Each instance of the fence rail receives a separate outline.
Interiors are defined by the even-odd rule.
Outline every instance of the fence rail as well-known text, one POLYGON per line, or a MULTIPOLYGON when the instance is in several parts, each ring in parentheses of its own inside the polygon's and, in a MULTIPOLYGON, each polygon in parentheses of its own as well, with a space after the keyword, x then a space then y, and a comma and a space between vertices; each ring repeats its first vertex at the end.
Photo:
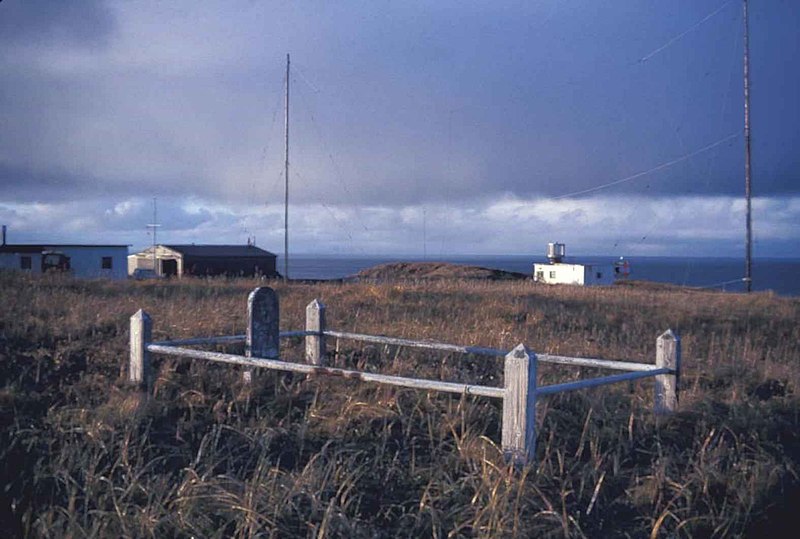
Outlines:
MULTIPOLYGON (((230 344, 245 343, 247 339, 247 335, 218 336, 202 337, 178 340, 160 341, 150 343, 155 345, 174 346, 211 345, 230 344)), ((278 333, 280 338, 303 337, 310 335, 315 335, 316 333, 303 330, 297 331, 283 331, 278 333)))
MULTIPOLYGON (((490 356, 495 357, 505 357, 510 351, 498 349, 482 347, 456 345, 427 340, 419 340, 328 330, 321 332, 326 337, 346 339, 379 344, 392 345, 466 354, 490 356)), ((627 371, 651 371, 657 369, 655 365, 642 363, 591 358, 583 358, 546 354, 538 354, 536 359, 540 362, 585 367, 602 368, 627 371)), ((155 342, 151 344, 169 346, 211 345, 245 343, 247 335, 234 335, 232 336, 217 336, 155 342)), ((297 330, 299 331, 279 331, 279 338, 302 337, 320 334, 314 331, 297 330)))
POLYGON ((232 364, 313 375, 330 376, 411 388, 433 390, 461 394, 483 396, 497 398, 503 398, 504 392, 502 388, 439 381, 370 373, 339 368, 327 367, 282 361, 278 359, 262 358, 248 358, 236 355, 160 345, 148 345, 148 351, 162 354, 221 362, 232 364))
POLYGON ((648 371, 628 372, 628 373, 589 379, 538 387, 537 394, 542 395, 546 395, 594 387, 655 376, 661 374, 670 374, 675 371, 665 368, 655 368, 648 371))
POLYGON ((669 329, 657 338, 655 364, 587 358, 580 358, 534 353, 521 344, 509 352, 492 348, 456 345, 426 340, 417 340, 330 330, 325 325, 325 305, 314 299, 306 308, 306 326, 304 330, 280 332, 278 328, 279 306, 277 295, 270 287, 253 289, 248 298, 248 322, 246 335, 221 336, 152 342, 152 318, 142 310, 131 316, 129 381, 148 391, 152 390, 152 372, 150 354, 168 355, 245 366, 244 381, 250 382, 252 368, 259 368, 301 373, 314 376, 328 376, 403 387, 503 399, 502 448, 507 458, 518 465, 532 461, 535 454, 535 418, 537 397, 651 377, 655 378, 654 411, 657 415, 676 411, 678 403, 681 347, 679 337, 669 329), (346 339, 381 344, 504 358, 504 387, 494 387, 364 372, 327 366, 326 338, 346 339), (537 386, 537 371, 539 362, 627 371, 623 373, 545 386, 537 386), (279 339, 293 337, 305 338, 305 364, 280 360, 279 339), (189 348, 185 346, 232 344, 244 342, 245 356, 189 348))

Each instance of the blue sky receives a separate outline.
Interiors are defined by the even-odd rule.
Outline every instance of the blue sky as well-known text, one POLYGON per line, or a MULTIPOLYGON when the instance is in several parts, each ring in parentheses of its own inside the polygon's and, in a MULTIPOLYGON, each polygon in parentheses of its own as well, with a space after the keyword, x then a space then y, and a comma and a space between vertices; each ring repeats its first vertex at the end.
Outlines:
MULTIPOLYGON (((0 216, 14 242, 56 241, 147 244, 153 197, 157 197, 163 242, 242 243, 253 235, 260 246, 278 252, 283 248, 283 89, 286 52, 292 55, 291 251, 300 252, 374 254, 541 254, 547 241, 566 241, 572 253, 638 256, 694 253, 741 256, 744 236, 742 104, 742 6, 740 0, 473 2, 134 2, 5 0, 0 6, 0 216)), ((797 256, 800 251, 800 74, 796 30, 800 25, 800 5, 790 0, 751 1, 752 109, 756 256, 797 256)))

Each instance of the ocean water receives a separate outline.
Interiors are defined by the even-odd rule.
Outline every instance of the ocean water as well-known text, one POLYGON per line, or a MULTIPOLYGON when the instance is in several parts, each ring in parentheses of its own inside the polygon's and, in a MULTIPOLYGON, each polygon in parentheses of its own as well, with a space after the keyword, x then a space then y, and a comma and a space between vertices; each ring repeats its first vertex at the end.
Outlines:
MULTIPOLYGON (((297 279, 335 279, 356 275, 359 271, 382 263, 403 261, 408 262, 434 261, 458 263, 530 274, 534 263, 546 263, 546 258, 516 255, 498 256, 452 256, 423 258, 410 256, 355 256, 298 254, 290 256, 289 272, 291 277, 297 279)), ((630 257, 631 279, 644 280, 696 287, 706 287, 735 292, 743 292, 744 261, 738 258, 686 257, 630 257)), ((800 296, 800 259, 776 258, 758 258, 753 260, 753 289, 757 291, 771 290, 778 294, 788 296, 800 296)), ((613 257, 571 257, 567 262, 612 263, 613 257)), ((283 263, 280 256, 277 264, 279 271, 283 269, 283 263)))

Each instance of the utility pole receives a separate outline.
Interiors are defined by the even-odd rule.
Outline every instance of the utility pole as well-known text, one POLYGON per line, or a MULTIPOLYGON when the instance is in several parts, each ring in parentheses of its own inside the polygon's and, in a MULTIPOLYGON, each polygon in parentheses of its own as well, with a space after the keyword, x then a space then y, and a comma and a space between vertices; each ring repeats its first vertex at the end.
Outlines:
POLYGON ((749 32, 748 9, 748 0, 743 0, 744 37, 743 62, 744 88, 744 131, 745 153, 745 186, 746 208, 746 243, 745 274, 746 292, 752 292, 752 251, 751 184, 751 146, 750 123, 750 99, 749 76, 749 32))
POLYGON ((288 225, 289 219, 288 215, 289 199, 289 100, 290 78, 290 56, 287 52, 286 75, 285 100, 285 212, 284 227, 285 231, 284 238, 284 281, 288 280, 289 276, 288 263, 288 225))

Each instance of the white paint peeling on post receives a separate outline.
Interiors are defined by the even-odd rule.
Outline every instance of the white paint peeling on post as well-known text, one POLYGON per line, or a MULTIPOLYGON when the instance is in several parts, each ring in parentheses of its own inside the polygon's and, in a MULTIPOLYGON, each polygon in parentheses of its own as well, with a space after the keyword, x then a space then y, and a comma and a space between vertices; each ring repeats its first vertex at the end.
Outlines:
POLYGON ((674 412, 678 410, 679 387, 681 353, 680 338, 670 329, 657 338, 656 368, 667 368, 673 370, 674 374, 662 374, 655 377, 655 389, 654 410, 655 414, 660 415, 674 412))
POLYGON ((325 305, 315 298, 306 308, 306 320, 305 329, 307 333, 305 339, 305 357, 308 364, 323 366, 327 365, 325 334, 325 305))
POLYGON ((147 349, 152 337, 152 321, 150 317, 144 310, 140 309, 130 319, 130 349, 129 372, 129 382, 145 389, 149 389, 151 381, 151 376, 150 355, 147 349))
POLYGON ((537 360, 536 355, 528 350, 524 345, 520 344, 505 356, 504 381, 505 386, 503 404, 502 431, 502 448, 507 460, 511 461, 515 466, 522 466, 533 460, 535 455, 535 444, 536 432, 535 428, 537 360))
MULTIPOLYGON (((251 358, 279 358, 279 304, 277 295, 274 290, 268 287, 260 287, 253 290, 248 297, 248 319, 245 346, 245 356, 251 358)), ((244 383, 250 383, 252 379, 252 369, 246 369, 243 374, 244 383)))

